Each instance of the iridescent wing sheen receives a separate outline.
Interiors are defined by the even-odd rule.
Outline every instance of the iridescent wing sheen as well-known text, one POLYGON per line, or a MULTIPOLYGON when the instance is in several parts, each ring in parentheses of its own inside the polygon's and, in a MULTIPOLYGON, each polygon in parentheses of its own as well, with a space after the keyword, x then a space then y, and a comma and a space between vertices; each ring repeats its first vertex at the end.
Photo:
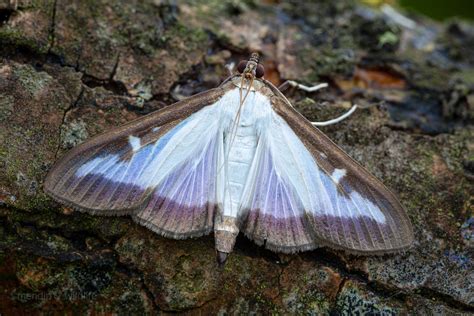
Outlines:
POLYGON ((302 116, 286 103, 286 99, 274 95, 272 102, 275 112, 266 132, 260 136, 255 159, 252 166, 242 202, 242 229, 247 236, 275 251, 290 252, 306 250, 322 246, 340 248, 353 253, 382 253, 401 250, 411 245, 413 238, 412 227, 402 207, 391 192, 379 181, 345 153, 302 116))
POLYGON ((218 124, 212 116, 213 106, 227 90, 229 86, 222 86, 187 99, 87 141, 69 152, 52 168, 45 181, 44 187, 46 192, 57 200, 79 210, 102 215, 111 215, 132 214, 137 221, 157 231, 176 237, 198 235, 209 231, 210 219, 213 215, 215 184, 207 179, 214 179, 216 149, 215 142, 218 124), (179 223, 178 218, 187 219, 179 223))

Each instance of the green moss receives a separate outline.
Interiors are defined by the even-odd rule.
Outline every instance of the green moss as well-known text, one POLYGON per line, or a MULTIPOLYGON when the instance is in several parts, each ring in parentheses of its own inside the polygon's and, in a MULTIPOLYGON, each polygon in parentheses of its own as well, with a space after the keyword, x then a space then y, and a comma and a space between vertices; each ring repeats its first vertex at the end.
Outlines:
MULTIPOLYGON (((197 23, 191 23, 191 25, 195 24, 202 25, 203 29, 210 30, 218 37, 220 42, 225 43, 231 43, 227 33, 222 31, 222 19, 231 19, 240 15, 239 14, 258 7, 257 1, 249 0, 238 1, 234 0, 213 0, 209 1, 201 0, 186 0, 185 2, 190 6, 192 6, 193 10, 192 14, 197 23)), ((245 45, 246 43, 242 43, 242 45, 237 45, 242 49, 246 49, 245 45)), ((180 21, 184 24, 188 24, 188 21, 180 21)), ((194 26, 191 30, 197 30, 194 26)), ((231 45, 236 45, 236 43, 232 43, 231 45)), ((206 34, 204 32, 201 36, 206 34)), ((185 33, 181 35, 186 35, 185 33)))
POLYGON ((330 47, 322 47, 317 49, 313 48, 309 48, 303 49, 299 52, 298 57, 302 65, 308 65, 312 72, 305 78, 302 80, 309 82, 317 82, 323 77, 332 77, 336 75, 347 76, 351 75, 354 69, 356 62, 355 57, 348 48, 334 49, 330 47))
POLYGON ((453 75, 454 80, 455 79, 459 79, 463 81, 467 84, 473 86, 474 84, 474 69, 469 67, 465 67, 467 68, 464 68, 460 71, 453 75))
POLYGON ((390 31, 386 31, 386 32, 379 36, 378 40, 379 42, 379 46, 381 47, 386 44, 390 45, 394 45, 398 43, 399 39, 397 35, 390 31))
POLYGON ((113 304, 112 305, 115 313, 122 315, 148 315, 145 304, 143 295, 140 291, 139 284, 131 284, 129 287, 125 288, 125 292, 113 300, 113 304))
POLYGON ((47 42, 43 42, 39 40, 25 36, 21 30, 16 29, 9 26, 4 26, 0 28, 0 43, 2 43, 1 51, 10 47, 14 48, 25 47, 40 54, 47 54, 49 46, 47 42))
MULTIPOLYGON (((167 30, 163 36, 162 40, 165 46, 169 48, 175 48, 182 43, 186 43, 186 50, 189 51, 202 50, 207 43, 208 37, 206 33, 203 29, 197 28, 191 28, 184 25, 180 23, 176 23, 171 29, 167 30)), ((182 53, 174 49, 169 51, 172 53, 182 53)))
POLYGON ((302 296, 298 296, 297 301, 296 308, 292 308, 291 310, 299 311, 305 314, 311 314, 315 315, 328 314, 330 311, 331 305, 327 297, 323 293, 316 291, 309 291, 302 296))
POLYGON ((208 22, 216 24, 217 23, 214 17, 219 16, 226 16, 230 17, 257 7, 256 1, 252 0, 212 0, 208 1, 204 0, 185 0, 186 3, 194 7, 197 15, 201 20, 204 19, 208 22))
POLYGON ((61 126, 61 142, 63 148, 72 148, 76 146, 86 140, 89 136, 87 131, 85 122, 79 119, 80 120, 74 120, 68 123, 61 126))
POLYGON ((29 92, 33 96, 42 91, 51 83, 52 79, 50 75, 45 72, 39 72, 37 71, 29 65, 15 65, 13 68, 13 77, 18 80, 25 90, 29 92))
POLYGON ((31 256, 20 256, 16 262, 17 279, 20 279, 22 284, 32 291, 36 292, 44 288, 50 287, 54 287, 63 277, 60 271, 57 270, 51 262, 43 260, 44 261, 37 261, 35 257, 31 256))
POLYGON ((37 9, 47 13, 51 12, 54 6, 54 0, 30 0, 26 1, 21 1, 18 7, 25 11, 26 10, 37 9))
POLYGON ((390 304, 390 302, 385 302, 380 298, 369 292, 363 292, 356 286, 350 283, 349 286, 345 286, 339 295, 336 305, 336 309, 335 310, 338 315, 382 315, 386 316, 391 315, 398 315, 401 311, 398 306, 390 304))
POLYGON ((48 247, 55 252, 66 252, 70 251, 74 249, 71 244, 71 242, 63 237, 56 235, 52 235, 48 232, 41 232, 41 237, 45 240, 48 247))
MULTIPOLYGON (((13 112, 14 108, 14 100, 13 96, 0 93, 0 121, 6 121, 13 112)), ((2 152, 0 152, 0 155, 2 155, 2 152)))

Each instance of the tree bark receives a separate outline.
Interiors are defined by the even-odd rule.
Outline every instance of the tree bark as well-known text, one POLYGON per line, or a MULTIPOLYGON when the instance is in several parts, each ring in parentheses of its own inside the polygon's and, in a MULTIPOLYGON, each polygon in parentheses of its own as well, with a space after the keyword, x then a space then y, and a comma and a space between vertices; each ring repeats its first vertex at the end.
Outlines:
POLYGON ((403 23, 394 15, 347 0, 309 2, 287 1, 160 1, 0 0, 0 314, 68 312, 128 314, 189 311, 194 313, 325 314, 361 313, 394 314, 457 314, 474 312, 474 224, 472 203, 474 171, 473 145, 474 89, 474 25, 454 20, 444 25, 413 14, 403 23), (321 121, 340 115, 355 102, 363 108, 342 123, 320 129, 400 196, 415 227, 416 244, 408 252, 380 257, 357 257, 325 248, 292 255, 274 254, 239 235, 234 252, 223 269, 216 266, 213 237, 177 241, 163 238, 136 224, 128 217, 106 218, 77 213, 52 201, 42 192, 42 182, 50 166, 69 149, 92 136, 186 97, 217 85, 229 74, 225 64, 236 64, 254 50, 262 53, 266 78, 278 85, 289 78, 309 85, 328 81, 330 88, 313 93, 294 90, 285 92, 297 109, 309 119, 321 121))

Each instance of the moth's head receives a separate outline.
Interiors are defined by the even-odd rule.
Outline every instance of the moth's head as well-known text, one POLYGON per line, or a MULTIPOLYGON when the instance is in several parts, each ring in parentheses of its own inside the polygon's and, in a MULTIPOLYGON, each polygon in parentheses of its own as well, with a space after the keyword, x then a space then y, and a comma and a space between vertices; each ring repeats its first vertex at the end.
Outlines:
POLYGON ((259 64, 259 54, 257 53, 252 53, 248 61, 244 60, 240 61, 237 67, 237 69, 246 79, 257 78, 262 78, 264 75, 264 69, 263 65, 259 64))

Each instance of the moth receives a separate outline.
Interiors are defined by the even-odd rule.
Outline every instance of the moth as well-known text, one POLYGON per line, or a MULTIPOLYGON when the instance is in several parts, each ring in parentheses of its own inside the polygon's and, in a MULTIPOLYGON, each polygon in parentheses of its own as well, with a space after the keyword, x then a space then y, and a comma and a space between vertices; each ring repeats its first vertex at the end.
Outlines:
POLYGON ((238 233, 242 232, 256 243, 276 252, 291 253, 326 246, 357 254, 378 254, 400 251, 410 246, 413 241, 412 226, 403 208, 394 195, 384 185, 349 156, 293 108, 281 91, 264 78, 264 70, 257 53, 238 65, 239 73, 228 78, 218 87, 198 94, 93 138, 69 151, 50 171, 44 183, 45 191, 56 200, 78 210, 99 215, 129 215, 137 222, 163 236, 178 239, 201 236, 214 232, 217 260, 222 264, 233 249, 238 233))

